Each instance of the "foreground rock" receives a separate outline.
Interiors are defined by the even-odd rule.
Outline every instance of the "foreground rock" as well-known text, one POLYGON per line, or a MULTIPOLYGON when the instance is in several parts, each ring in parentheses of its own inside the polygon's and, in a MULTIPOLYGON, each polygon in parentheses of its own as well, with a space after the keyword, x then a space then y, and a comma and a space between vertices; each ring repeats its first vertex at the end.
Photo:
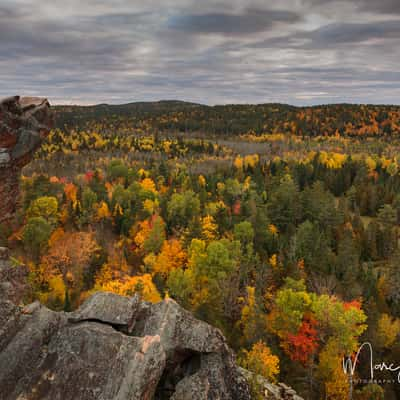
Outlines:
MULTIPOLYGON (((251 398, 247 381, 254 378, 250 373, 237 367, 234 356, 220 331, 205 323, 196 319, 170 298, 155 305, 140 301, 138 297, 126 298, 111 293, 99 292, 88 299, 79 309, 72 313, 54 312, 36 302, 27 306, 20 305, 26 286, 27 273, 24 267, 13 265, 8 259, 8 250, 0 247, 0 400, 148 400, 152 399, 189 400, 247 400, 251 398)), ((282 384, 273 385, 257 376, 261 397, 279 400, 287 399, 302 400, 290 388, 282 384)))
POLYGON ((283 383, 274 384, 270 382, 261 376, 255 375, 249 371, 242 368, 239 368, 240 371, 246 379, 256 385, 257 392, 261 398, 279 400, 303 400, 292 388, 283 383))
POLYGON ((44 99, 28 97, 21 98, 17 95, 0 101, 0 191, 1 195, 0 208, 0 222, 9 218, 15 210, 16 199, 18 198, 18 183, 21 169, 31 160, 34 152, 40 145, 43 139, 49 132, 53 122, 52 115, 48 101, 44 99))
POLYGON ((247 382, 235 365, 234 355, 227 345, 220 331, 203 322, 196 320, 171 299, 157 304, 142 303, 137 297, 127 298, 108 293, 98 292, 87 300, 80 309, 72 313, 55 313, 36 302, 23 308, 4 298, 0 298, 0 398, 6 400, 17 399, 34 400, 38 399, 64 400, 87 399, 122 400, 171 399, 175 400, 204 399, 229 399, 246 400, 250 398, 247 382))

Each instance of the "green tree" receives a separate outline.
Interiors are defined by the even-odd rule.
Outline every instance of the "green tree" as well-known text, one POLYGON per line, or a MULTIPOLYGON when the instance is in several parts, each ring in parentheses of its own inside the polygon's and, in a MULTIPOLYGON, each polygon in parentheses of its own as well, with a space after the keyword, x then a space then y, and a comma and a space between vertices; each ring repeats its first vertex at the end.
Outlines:
POLYGON ((360 248, 355 239, 353 230, 351 225, 346 225, 338 244, 336 267, 336 277, 346 283, 346 289, 343 294, 345 298, 353 298, 360 295, 360 286, 358 280, 360 269, 359 258, 360 260, 360 248))
POLYGON ((239 223, 234 226, 234 238, 239 241, 243 245, 241 246, 246 247, 248 245, 253 243, 254 237, 254 231, 253 227, 251 223, 247 221, 244 221, 239 223))
POLYGON ((301 207, 298 188, 290 176, 286 175, 282 180, 278 188, 272 193, 270 201, 268 205, 268 212, 271 222, 279 228, 279 231, 288 232, 289 227, 297 224, 301 216, 301 207))
POLYGON ((120 178, 127 179, 129 173, 129 169, 128 167, 123 161, 119 160, 112 160, 108 166, 107 170, 107 174, 110 180, 114 180, 120 178))
POLYGON ((159 253, 164 242, 166 238, 165 228, 165 224, 160 216, 155 216, 152 220, 151 225, 151 229, 148 236, 144 242, 143 247, 146 253, 159 253))
POLYGON ((48 196, 44 196, 36 199, 32 202, 28 210, 27 214, 29 218, 36 217, 42 217, 48 222, 52 224, 56 223, 58 215, 58 202, 56 198, 48 196))
POLYGON ((320 231, 319 226, 307 220, 300 225, 297 230, 293 240, 295 251, 296 261, 304 260, 304 263, 307 270, 313 273, 322 274, 326 275, 332 273, 333 255, 331 249, 329 246, 324 233, 320 231))
POLYGON ((367 384, 361 389, 356 391, 354 399, 357 400, 384 400, 385 398, 385 393, 382 387, 376 384, 367 384))
POLYGON ((168 203, 167 208, 168 220, 173 226, 182 227, 187 227, 194 217, 198 215, 200 211, 200 201, 198 197, 191 189, 182 193, 174 193, 168 203))
POLYGON ((82 214, 80 218, 80 222, 84 224, 86 224, 90 222, 94 217, 96 213, 96 209, 95 206, 97 202, 98 198, 95 192, 89 187, 85 187, 83 191, 82 192, 82 214))
POLYGON ((40 217, 33 217, 29 218, 25 227, 23 231, 23 242, 26 249, 32 253, 34 260, 38 261, 41 253, 47 246, 49 239, 53 229, 50 223, 43 217, 39 216, 40 217))

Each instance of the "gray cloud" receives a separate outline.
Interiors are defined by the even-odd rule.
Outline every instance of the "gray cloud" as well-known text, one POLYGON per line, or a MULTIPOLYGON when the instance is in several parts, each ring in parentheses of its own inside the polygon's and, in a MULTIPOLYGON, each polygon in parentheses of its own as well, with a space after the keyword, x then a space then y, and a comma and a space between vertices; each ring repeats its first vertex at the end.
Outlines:
POLYGON ((342 102, 398 103, 400 98, 400 19, 397 0, 382 0, 378 2, 367 0, 340 1, 326 0, 282 0, 266 7, 263 0, 244 1, 238 0, 163 0, 116 0, 112 2, 104 0, 40 0, 2 0, 0 7, 0 97, 17 93, 48 96, 54 103, 115 103, 176 98, 210 104, 241 102, 283 102, 299 104, 342 102))
POLYGON ((191 14, 174 16, 169 20, 169 27, 187 33, 200 33, 204 34, 213 33, 218 33, 230 35, 238 35, 249 34, 266 31, 271 28, 274 24, 279 22, 290 23, 296 22, 300 20, 300 16, 293 12, 285 10, 268 10, 252 8, 248 8, 238 14, 228 13, 191 14))
POLYGON ((388 20, 384 21, 365 23, 335 23, 324 25, 317 29, 310 31, 303 31, 284 36, 276 37, 263 41, 250 44, 250 47, 259 48, 271 48, 279 46, 283 46, 289 48, 302 48, 314 50, 330 48, 340 48, 344 45, 364 45, 370 43, 379 42, 384 44, 391 44, 393 39, 400 40, 400 20, 388 20))
POLYGON ((373 0, 359 0, 359 4, 360 8, 370 11, 375 12, 379 12, 391 14, 400 14, 400 2, 397 0, 381 0, 377 1, 373 0))
POLYGON ((338 7, 346 3, 352 3, 357 10, 383 14, 400 14, 400 2, 397 0, 354 0, 350 1, 346 0, 304 0, 304 4, 310 4, 314 6, 325 6, 328 4, 336 3, 338 7))
POLYGON ((357 24, 353 23, 337 23, 328 25, 320 28, 309 34, 304 34, 304 37, 309 38, 313 41, 323 46, 326 45, 336 45, 344 43, 361 43, 373 40, 397 39, 400 38, 400 20, 390 20, 390 21, 370 23, 361 23, 357 24))

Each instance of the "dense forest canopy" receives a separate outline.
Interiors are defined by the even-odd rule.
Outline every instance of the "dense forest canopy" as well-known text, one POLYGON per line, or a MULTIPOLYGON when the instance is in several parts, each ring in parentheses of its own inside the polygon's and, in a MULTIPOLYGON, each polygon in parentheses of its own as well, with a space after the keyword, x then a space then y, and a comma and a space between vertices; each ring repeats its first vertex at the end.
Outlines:
MULTIPOLYGON (((23 195, 15 222, 1 227, 0 241, 13 249, 14 262, 27 264, 30 272, 30 299, 39 299, 53 309, 73 310, 94 291, 105 290, 124 295, 139 294, 144 300, 155 302, 171 296, 197 316, 221 328, 238 355, 239 364, 274 381, 278 379, 289 382, 307 399, 348 399, 349 383, 342 370, 341 358, 354 353, 363 341, 372 342, 375 359, 400 360, 400 348, 397 341, 400 331, 400 251, 399 234, 400 208, 399 139, 397 135, 400 107, 339 105, 302 108, 279 105, 209 107, 179 102, 159 102, 119 106, 57 107, 58 125, 43 144, 34 161, 24 169, 21 181, 23 195)), ((355 385, 356 399, 395 399, 398 384, 381 385, 355 385)), ((368 363, 359 363, 358 377, 368 376, 368 363)), ((393 378, 389 372, 380 372, 381 378, 393 378)))
POLYGON ((400 131, 400 106, 339 104, 308 107, 297 107, 281 104, 236 105, 211 106, 175 101, 159 101, 161 102, 133 103, 121 105, 71 106, 60 106, 56 107, 58 118, 58 127, 62 129, 65 125, 84 128, 95 120, 104 129, 113 124, 115 130, 127 125, 132 129, 150 129, 154 131, 185 132, 198 132, 219 135, 233 135, 253 133, 257 135, 265 133, 279 133, 309 136, 332 135, 338 134, 349 136, 397 135, 400 131))

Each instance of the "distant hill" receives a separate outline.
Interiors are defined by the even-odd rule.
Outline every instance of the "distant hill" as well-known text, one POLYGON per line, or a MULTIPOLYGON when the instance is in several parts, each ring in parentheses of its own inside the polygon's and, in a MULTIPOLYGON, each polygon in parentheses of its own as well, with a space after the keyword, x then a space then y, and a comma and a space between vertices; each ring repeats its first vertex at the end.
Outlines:
POLYGON ((153 102, 141 102, 118 105, 101 104, 92 106, 55 106, 58 128, 71 127, 86 129, 96 124, 101 129, 118 129, 122 127, 134 130, 161 131, 200 132, 208 134, 229 135, 252 133, 257 135, 261 134, 278 133, 313 136, 324 135, 369 136, 380 135, 396 135, 400 133, 400 106, 337 104, 306 107, 297 107, 284 104, 232 105, 210 106, 174 100, 153 102))

